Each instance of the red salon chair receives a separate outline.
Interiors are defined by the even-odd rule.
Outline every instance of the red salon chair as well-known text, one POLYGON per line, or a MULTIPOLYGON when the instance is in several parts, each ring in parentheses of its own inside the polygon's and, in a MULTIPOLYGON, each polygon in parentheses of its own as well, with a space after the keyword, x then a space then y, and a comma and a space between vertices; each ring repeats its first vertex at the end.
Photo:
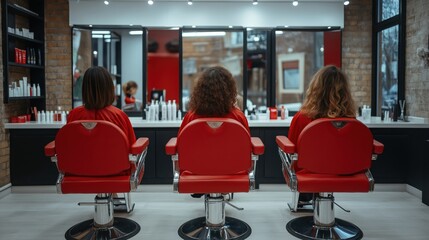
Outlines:
POLYGON ((286 136, 277 136, 276 140, 282 162, 284 176, 287 184, 291 189, 294 195, 290 207, 292 211, 297 211, 299 193, 316 193, 313 204, 314 210, 313 216, 298 217, 287 223, 286 227, 289 233, 301 239, 360 239, 364 236, 362 232, 356 225, 334 217, 334 199, 333 192, 368 192, 374 189, 374 180, 370 171, 371 161, 376 159, 377 155, 383 153, 384 145, 374 140, 371 132, 364 124, 354 118, 347 118, 327 119, 316 119, 305 127, 298 139, 297 145, 293 144, 286 136))
POLYGON ((166 153, 172 156, 174 177, 173 186, 174 191, 187 194, 196 193, 205 194, 205 217, 196 218, 185 223, 179 228, 178 235, 184 239, 202 239, 206 240, 213 239, 246 239, 251 233, 251 228, 246 222, 230 217, 225 217, 225 203, 231 205, 237 209, 241 210, 225 200, 224 196, 229 193, 240 192, 248 192, 255 188, 255 173, 258 156, 264 153, 264 145, 259 138, 251 137, 245 127, 235 120, 223 118, 207 118, 193 120, 180 132, 177 138, 170 139, 166 146, 166 153))
POLYGON ((95 202, 87 203, 79 203, 79 205, 88 205, 95 206, 94 218, 77 224, 70 228, 65 234, 65 239, 128 239, 140 232, 140 227, 136 222, 125 218, 113 217, 114 202, 112 197, 112 193, 125 193, 125 204, 128 212, 132 211, 134 205, 131 201, 129 192, 135 190, 140 183, 144 173, 145 158, 149 142, 148 138, 140 138, 130 147, 128 139, 120 128, 108 121, 84 120, 68 123, 59 130, 54 141, 45 146, 45 155, 51 157, 52 161, 56 163, 59 172, 59 176, 56 185, 58 193, 67 194, 96 194, 95 202))

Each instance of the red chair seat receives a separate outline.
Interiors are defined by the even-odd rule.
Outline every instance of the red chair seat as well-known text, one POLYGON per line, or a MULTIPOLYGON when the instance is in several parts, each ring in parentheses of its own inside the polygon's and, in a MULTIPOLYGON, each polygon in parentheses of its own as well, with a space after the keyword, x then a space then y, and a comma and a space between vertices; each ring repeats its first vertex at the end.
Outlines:
POLYGON ((351 175, 335 175, 323 174, 311 173, 305 170, 298 171, 296 174, 298 185, 298 192, 304 193, 325 192, 370 192, 370 185, 368 181, 368 178, 365 173, 359 173, 351 175))
POLYGON ((65 176, 62 182, 61 187, 62 193, 66 194, 71 193, 93 193, 104 192, 108 193, 113 192, 131 192, 130 183, 130 176, 124 175, 122 176, 96 177, 91 177, 69 176, 65 176))
POLYGON ((179 193, 218 193, 241 192, 248 192, 250 187, 249 177, 247 172, 242 174, 228 175, 194 175, 189 172, 185 171, 180 174, 179 180, 179 193))

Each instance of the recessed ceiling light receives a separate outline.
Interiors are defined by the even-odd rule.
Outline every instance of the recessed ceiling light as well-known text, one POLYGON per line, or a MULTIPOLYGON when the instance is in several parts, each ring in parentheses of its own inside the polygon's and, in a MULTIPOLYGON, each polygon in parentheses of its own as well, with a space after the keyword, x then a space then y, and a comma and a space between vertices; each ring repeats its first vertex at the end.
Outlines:
POLYGON ((109 1, 105 0, 107 1, 104 1, 105 6, 106 5, 109 5, 109 1))
POLYGON ((152 0, 148 0, 148 4, 151 5, 153 5, 154 1, 152 0))
POLYGON ((293 6, 297 6, 298 4, 298 0, 297 2, 296 0, 292 2, 293 6))
POLYGON ((188 0, 188 5, 192 5, 193 4, 192 0, 188 0))
POLYGON ((350 4, 350 1, 345 0, 344 2, 344 6, 345 4, 346 6, 350 4))
POLYGON ((258 1, 257 0, 253 0, 253 3, 251 4, 256 5, 258 4, 258 1))

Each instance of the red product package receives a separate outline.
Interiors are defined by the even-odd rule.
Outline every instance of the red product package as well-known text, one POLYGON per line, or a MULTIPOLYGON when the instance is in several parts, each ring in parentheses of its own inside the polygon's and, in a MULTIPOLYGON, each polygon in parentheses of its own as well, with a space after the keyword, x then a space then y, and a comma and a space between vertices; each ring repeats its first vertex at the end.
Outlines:
POLYGON ((27 56, 26 58, 27 54, 26 50, 21 50, 22 52, 22 57, 21 58, 22 62, 20 63, 25 64, 27 63, 27 56))
POLYGON ((20 63, 19 58, 20 52, 18 48, 15 48, 15 63, 20 63))

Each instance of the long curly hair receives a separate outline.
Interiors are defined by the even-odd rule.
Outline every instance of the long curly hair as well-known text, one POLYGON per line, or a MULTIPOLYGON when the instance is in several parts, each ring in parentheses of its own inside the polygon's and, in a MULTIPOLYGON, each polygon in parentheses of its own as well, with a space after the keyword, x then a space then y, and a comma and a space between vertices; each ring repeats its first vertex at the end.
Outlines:
POLYGON ((197 78, 197 83, 192 92, 189 104, 190 110, 195 112, 196 114, 210 117, 223 116, 229 113, 232 109, 236 101, 237 93, 237 89, 235 81, 231 73, 223 67, 219 66, 216 66, 205 69, 197 78))
POLYGON ((356 106, 351 94, 347 78, 345 74, 338 68, 332 65, 328 65, 320 69, 313 77, 306 92, 306 98, 300 110, 311 119, 324 118, 349 117, 356 117, 356 106))

